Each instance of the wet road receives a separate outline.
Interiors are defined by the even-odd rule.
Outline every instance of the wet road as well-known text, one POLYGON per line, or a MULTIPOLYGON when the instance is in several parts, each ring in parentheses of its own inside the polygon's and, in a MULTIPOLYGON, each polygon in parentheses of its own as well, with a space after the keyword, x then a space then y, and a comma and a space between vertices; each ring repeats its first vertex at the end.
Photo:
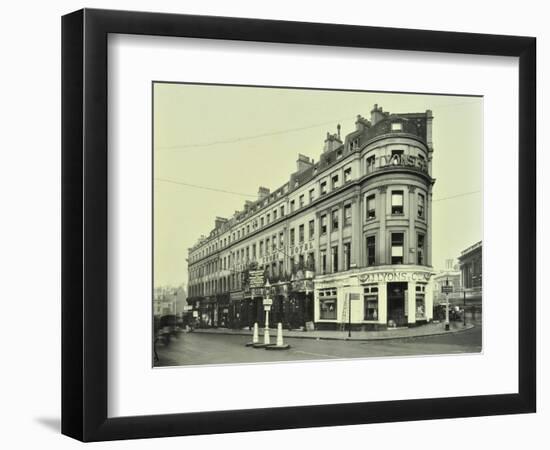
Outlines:
POLYGON ((203 333, 182 333, 178 339, 173 339, 168 346, 156 345, 160 361, 154 365, 159 366, 248 363, 331 359, 421 355, 475 353, 481 351, 481 326, 476 327, 466 331, 444 335, 373 341, 350 341, 305 339, 289 338, 284 341, 292 346, 289 350, 279 351, 271 351, 246 347, 245 344, 250 341, 250 336, 209 334, 203 333))

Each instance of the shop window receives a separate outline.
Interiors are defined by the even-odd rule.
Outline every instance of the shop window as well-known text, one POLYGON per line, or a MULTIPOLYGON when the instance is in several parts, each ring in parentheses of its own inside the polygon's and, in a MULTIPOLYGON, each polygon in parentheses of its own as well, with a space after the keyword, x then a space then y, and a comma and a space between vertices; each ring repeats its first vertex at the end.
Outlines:
POLYGON ((424 258, 425 236, 422 234, 418 234, 417 237, 417 265, 421 265, 425 264, 424 259, 424 258))
POLYGON ((367 265, 370 266, 375 265, 375 236, 368 236, 367 239, 367 265))
POLYGON ((310 220, 309 223, 309 238, 310 240, 314 238, 315 230, 315 222, 314 220, 310 220))
POLYGON ((302 243, 304 242, 305 238, 304 233, 305 235, 305 228, 304 224, 300 225, 299 226, 299 242, 302 243))
POLYGON ((331 214, 331 231, 335 231, 338 230, 339 226, 339 217, 338 210, 333 210, 331 214))
POLYGON ((326 214, 321 216, 321 225, 320 223, 321 231, 321 235, 323 235, 327 233, 327 216, 326 214))
POLYGON ((366 201, 367 207, 366 206, 367 212, 367 220, 370 219, 374 219, 376 216, 376 210, 375 195, 373 194, 367 197, 366 201))
POLYGON ((424 195, 419 193, 418 196, 417 214, 419 218, 424 218, 425 216, 425 199, 424 195))
POLYGON ((344 243, 343 247, 344 249, 344 270, 349 270, 351 266, 351 244, 351 242, 344 243))
POLYGON ((337 319, 337 293, 336 289, 324 289, 319 291, 319 303, 320 319, 331 320, 337 319))
POLYGON ((403 191, 392 191, 391 198, 391 213, 395 215, 396 214, 403 214, 404 210, 403 205, 403 191))
POLYGON ((374 321, 378 320, 378 285, 368 285, 364 287, 363 299, 364 297, 364 320, 369 320, 374 321))
POLYGON ((421 319, 426 317, 425 294, 425 284, 419 284, 416 286, 415 313, 416 319, 421 319))
POLYGON ((404 233, 391 233, 391 264, 403 264, 403 257, 404 251, 403 253, 404 243, 404 233))
POLYGON ((344 183, 351 181, 351 177, 352 171, 351 167, 349 167, 344 170, 344 183))
POLYGON ((352 222, 352 213, 351 204, 348 204, 344 206, 344 227, 351 226, 352 222))

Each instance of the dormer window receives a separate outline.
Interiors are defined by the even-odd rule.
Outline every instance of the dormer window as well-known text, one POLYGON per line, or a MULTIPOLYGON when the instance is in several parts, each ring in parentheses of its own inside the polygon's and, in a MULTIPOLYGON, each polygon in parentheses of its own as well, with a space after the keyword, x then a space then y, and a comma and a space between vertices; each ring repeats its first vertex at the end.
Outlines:
POLYGON ((391 130, 394 131, 402 131, 402 123, 400 122, 396 122, 391 124, 391 130))

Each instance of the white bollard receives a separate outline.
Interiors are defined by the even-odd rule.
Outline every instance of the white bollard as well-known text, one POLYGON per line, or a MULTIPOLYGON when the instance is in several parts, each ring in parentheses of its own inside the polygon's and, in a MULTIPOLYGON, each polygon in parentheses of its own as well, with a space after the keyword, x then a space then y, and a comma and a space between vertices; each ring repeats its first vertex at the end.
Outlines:
POLYGON ((283 346, 283 340, 282 323, 280 322, 278 323, 277 332, 277 336, 276 345, 279 346, 283 346))
POLYGON ((279 322, 277 328, 277 334, 276 345, 271 345, 265 346, 266 351, 267 350, 286 350, 290 348, 290 345, 286 344, 284 344, 283 339, 283 330, 282 323, 279 322))
POLYGON ((256 322, 254 323, 253 332, 253 338, 252 342, 253 344, 257 344, 259 341, 259 330, 258 323, 256 322))

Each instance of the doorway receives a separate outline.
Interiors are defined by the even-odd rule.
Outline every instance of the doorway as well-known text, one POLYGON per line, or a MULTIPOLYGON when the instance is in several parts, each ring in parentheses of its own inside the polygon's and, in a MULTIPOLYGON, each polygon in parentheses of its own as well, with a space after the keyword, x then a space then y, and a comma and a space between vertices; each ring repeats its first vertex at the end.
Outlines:
POLYGON ((398 326, 402 326, 406 325, 405 308, 405 293, 407 289, 407 282, 391 282, 387 284, 387 316, 388 322, 393 321, 398 326))

